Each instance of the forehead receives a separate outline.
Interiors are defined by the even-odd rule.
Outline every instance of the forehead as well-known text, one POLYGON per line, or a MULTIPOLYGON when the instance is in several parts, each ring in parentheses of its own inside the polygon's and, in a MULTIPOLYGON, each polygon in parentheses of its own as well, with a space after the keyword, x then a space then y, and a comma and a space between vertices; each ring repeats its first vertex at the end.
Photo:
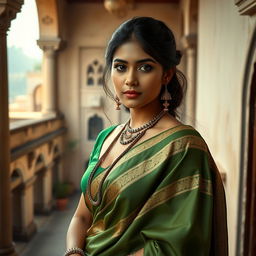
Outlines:
POLYGON ((116 58, 125 60, 130 61, 147 58, 149 58, 153 59, 152 57, 145 52, 137 40, 133 40, 131 41, 126 42, 117 48, 113 56, 113 60, 116 58))

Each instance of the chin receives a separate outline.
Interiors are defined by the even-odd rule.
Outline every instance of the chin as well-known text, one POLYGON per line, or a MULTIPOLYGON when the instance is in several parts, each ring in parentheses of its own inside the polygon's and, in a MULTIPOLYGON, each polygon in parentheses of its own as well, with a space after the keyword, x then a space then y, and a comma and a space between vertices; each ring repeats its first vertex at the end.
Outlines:
POLYGON ((129 104, 130 105, 127 105, 123 106, 127 109, 131 110, 132 109, 137 109, 141 108, 141 106, 129 104))

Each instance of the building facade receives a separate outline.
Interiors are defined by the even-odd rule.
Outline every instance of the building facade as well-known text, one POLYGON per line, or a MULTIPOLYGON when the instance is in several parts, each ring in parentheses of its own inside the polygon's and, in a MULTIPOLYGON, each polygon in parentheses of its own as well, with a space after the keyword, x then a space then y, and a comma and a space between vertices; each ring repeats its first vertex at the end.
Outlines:
MULTIPOLYGON (((3 229, 8 230, 8 237, 3 238, 0 230, 0 255, 11 255, 12 247, 12 227, 19 227, 32 223, 34 205, 47 209, 50 204, 49 184, 54 172, 40 176, 36 175, 48 166, 60 165, 62 179, 70 180, 78 188, 96 136, 100 130, 116 123, 124 122, 128 116, 125 110, 116 111, 113 102, 104 95, 102 84, 102 75, 104 64, 104 51, 111 34, 120 23, 134 16, 150 16, 164 21, 173 31, 178 45, 183 54, 182 62, 179 67, 185 74, 188 79, 186 98, 180 110, 182 121, 193 125, 202 135, 207 143, 221 173, 225 186, 227 202, 230 255, 252 255, 255 250, 256 232, 256 122, 255 111, 256 91, 255 58, 256 36, 255 24, 256 1, 250 0, 196 0, 128 1, 127 9, 112 13, 108 12, 101 1, 79 0, 36 0, 38 11, 40 34, 38 45, 44 52, 42 75, 42 117, 47 127, 53 127, 47 134, 60 130, 57 136, 53 137, 44 144, 37 145, 34 149, 20 151, 20 156, 14 157, 13 153, 19 146, 13 146, 15 128, 11 134, 11 138, 7 136, 9 130, 7 96, 8 83, 6 77, 7 71, 5 67, 6 49, 3 45, 10 22, 21 9, 22 1, 16 0, 0 4, 0 18, 2 23, 7 25, 1 27, 1 60, 0 67, 1 75, 0 122, 6 124, 0 128, 1 152, 1 197, 9 202, 6 206, 1 205, 1 223, 5 222, 3 229), (14 180, 24 180, 24 177, 30 177, 32 188, 25 190, 29 195, 30 205, 24 205, 30 216, 25 225, 15 215, 13 225, 8 216, 15 210, 13 201, 22 202, 15 192, 14 180), (35 184, 45 184, 45 192, 34 190, 35 184), (9 248, 10 254, 2 254, 3 248, 9 248), (5 151, 10 148, 14 150, 8 155, 5 151), (61 133, 63 126, 67 127, 66 133, 61 133), (49 199, 42 201, 43 193, 49 193, 43 197, 49 199), (65 122, 60 125, 62 118, 64 114, 65 122), (47 123, 58 122, 59 126, 47 123), (12 190, 13 199, 8 195, 12 190), (12 176, 11 183, 7 178, 12 176), (11 10, 12 15, 6 15, 11 10)), ((32 135, 33 125, 28 123, 24 136, 32 135)))

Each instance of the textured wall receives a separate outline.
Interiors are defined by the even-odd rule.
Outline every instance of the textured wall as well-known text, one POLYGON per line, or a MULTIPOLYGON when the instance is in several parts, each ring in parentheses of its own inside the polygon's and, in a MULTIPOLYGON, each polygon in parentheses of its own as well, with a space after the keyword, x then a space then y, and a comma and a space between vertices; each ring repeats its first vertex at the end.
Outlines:
POLYGON ((243 80, 246 58, 252 32, 255 23, 253 19, 247 16, 240 16, 233 0, 224 1, 220 0, 201 0, 199 6, 199 20, 198 35, 199 33, 198 68, 196 126, 207 142, 220 170, 227 173, 226 193, 228 205, 228 217, 230 248, 230 255, 235 255, 235 248, 237 213, 238 199, 241 132, 241 116, 242 98, 243 80))

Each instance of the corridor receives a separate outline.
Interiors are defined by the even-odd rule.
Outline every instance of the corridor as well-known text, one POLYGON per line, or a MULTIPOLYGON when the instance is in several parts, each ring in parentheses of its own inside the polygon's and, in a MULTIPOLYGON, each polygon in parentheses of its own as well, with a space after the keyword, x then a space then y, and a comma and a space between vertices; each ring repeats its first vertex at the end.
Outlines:
POLYGON ((76 193, 76 194, 69 198, 68 208, 64 211, 55 211, 49 216, 36 218, 37 226, 39 226, 37 234, 33 238, 28 244, 22 243, 17 243, 16 248, 18 255, 23 256, 49 256, 47 255, 56 256, 62 256, 65 250, 65 242, 67 229, 70 222, 72 216, 76 208, 80 195, 80 193, 76 193))

